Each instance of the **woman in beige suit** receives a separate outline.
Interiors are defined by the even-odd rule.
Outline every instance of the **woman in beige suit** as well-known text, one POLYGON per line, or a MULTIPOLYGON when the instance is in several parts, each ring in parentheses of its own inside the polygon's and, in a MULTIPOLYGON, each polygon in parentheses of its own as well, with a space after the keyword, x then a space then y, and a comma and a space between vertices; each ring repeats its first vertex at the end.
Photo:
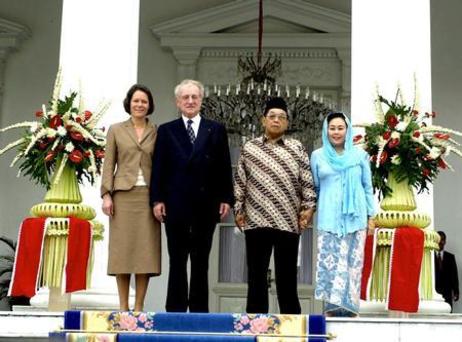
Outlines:
POLYGON ((153 98, 149 89, 143 85, 135 84, 128 91, 124 103, 124 110, 132 116, 127 120, 110 126, 107 135, 107 144, 102 176, 101 195, 103 199, 102 210, 110 219, 108 274, 115 275, 119 294, 120 310, 129 311, 129 287, 131 274, 135 274, 136 289, 134 311, 143 311, 144 301, 150 277, 160 275, 161 269, 161 236, 159 223, 155 220, 149 204, 149 187, 151 175, 151 163, 156 135, 156 128, 146 117, 154 112, 154 105, 153 98))

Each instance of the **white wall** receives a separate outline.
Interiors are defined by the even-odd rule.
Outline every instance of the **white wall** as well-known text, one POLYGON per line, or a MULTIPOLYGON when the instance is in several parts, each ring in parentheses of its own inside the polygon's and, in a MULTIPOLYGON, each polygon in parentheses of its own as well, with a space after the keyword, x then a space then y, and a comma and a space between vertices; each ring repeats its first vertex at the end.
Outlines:
MULTIPOLYGON (((434 121, 435 124, 462 131, 462 108, 460 99, 462 94, 462 70, 461 66, 462 46, 460 35, 462 31, 462 24, 460 17, 462 10, 462 2, 458 0, 431 0, 432 50, 432 97, 433 107, 439 114, 434 121)), ((447 235, 447 242, 446 249, 455 254, 459 269, 459 282, 462 282, 462 159, 457 157, 450 157, 449 162, 457 172, 442 171, 434 186, 434 205, 435 229, 445 231, 447 235)), ((454 312, 462 312, 462 304, 460 300, 454 307, 454 312)))
MULTIPOLYGON (((34 120, 35 110, 40 108, 42 104, 47 102, 51 96, 54 79, 58 66, 62 0, 37 1, 33 0, 0 0, 0 17, 7 20, 26 26, 30 29, 31 35, 28 39, 22 42, 18 51, 9 55, 5 68, 3 101, 0 107, 0 127, 21 121, 34 120)), ((0 158, 0 215, 1 219, 0 228, 0 233, 16 239, 18 227, 23 218, 29 215, 29 210, 31 206, 42 201, 45 190, 35 186, 23 177, 16 179, 17 169, 8 167, 14 157, 15 153, 10 151, 0 158)), ((0 135, 0 147, 5 145, 21 135, 20 129, 14 132, 0 135)))

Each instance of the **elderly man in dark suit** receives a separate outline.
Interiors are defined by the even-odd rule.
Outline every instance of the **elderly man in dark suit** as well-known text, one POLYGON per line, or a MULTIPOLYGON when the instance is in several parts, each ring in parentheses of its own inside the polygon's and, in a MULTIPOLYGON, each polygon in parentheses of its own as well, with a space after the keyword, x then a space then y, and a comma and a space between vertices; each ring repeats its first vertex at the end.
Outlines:
POLYGON ((459 297, 459 286, 457 265, 454 254, 448 252, 443 249, 446 243, 446 234, 442 231, 438 231, 439 236, 440 234, 439 251, 435 251, 435 285, 436 291, 442 295, 444 299, 451 307, 452 312, 453 301, 458 301, 459 297))
POLYGON ((208 264, 215 225, 228 214, 233 203, 232 175, 230 157, 227 135, 224 126, 200 116, 200 110, 205 89, 201 83, 193 80, 184 80, 175 89, 176 104, 182 117, 160 126, 158 130, 155 152, 153 156, 153 166, 150 191, 150 198, 155 217, 160 221, 165 223, 170 264, 166 310, 172 312, 185 312, 189 308, 189 312, 208 312, 208 264), (188 293, 187 266, 188 257, 190 257, 190 284, 188 293))

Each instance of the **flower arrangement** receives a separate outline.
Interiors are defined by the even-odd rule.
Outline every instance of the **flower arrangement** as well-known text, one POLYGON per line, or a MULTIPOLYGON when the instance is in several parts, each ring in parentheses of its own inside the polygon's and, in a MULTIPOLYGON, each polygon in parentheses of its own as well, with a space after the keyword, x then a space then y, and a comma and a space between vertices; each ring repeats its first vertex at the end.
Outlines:
POLYGON ((57 184, 66 165, 71 165, 75 167, 77 179, 81 183, 84 177, 93 185, 97 174, 101 172, 102 163, 106 143, 104 129, 95 128, 97 123, 109 106, 108 102, 102 105, 95 113, 84 109, 83 100, 80 95, 78 107, 74 105, 78 95, 75 91, 63 99, 59 98, 61 87, 61 71, 58 71, 51 100, 48 107, 43 105, 41 110, 35 112, 36 121, 28 121, 19 123, 0 129, 0 133, 17 128, 28 128, 21 138, 9 144, 0 151, 0 155, 13 148, 18 147, 18 153, 10 164, 11 168, 20 160, 19 172, 29 176, 32 181, 49 189, 51 185, 50 176, 54 173, 53 183, 57 184))
POLYGON ((419 192, 428 191, 428 184, 433 182, 440 170, 449 169, 454 170, 445 158, 452 152, 462 158, 462 153, 459 148, 460 144, 452 136, 462 136, 461 132, 434 125, 427 124, 428 119, 436 116, 435 112, 421 114, 414 106, 405 106, 400 89, 398 91, 395 101, 390 101, 379 95, 375 101, 377 122, 370 124, 354 125, 365 128, 365 135, 358 134, 354 138, 355 144, 359 144, 369 153, 371 160, 372 181, 374 190, 385 196, 391 193, 391 189, 387 186, 389 174, 393 173, 399 183, 406 179, 411 187, 415 188, 419 192), (385 105, 387 110, 382 110, 385 105))

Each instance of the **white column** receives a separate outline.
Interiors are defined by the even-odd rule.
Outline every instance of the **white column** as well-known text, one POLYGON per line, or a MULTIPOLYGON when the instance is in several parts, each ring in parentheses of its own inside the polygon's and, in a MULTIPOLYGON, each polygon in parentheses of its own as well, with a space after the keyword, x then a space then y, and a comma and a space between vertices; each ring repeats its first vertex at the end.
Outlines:
MULTIPOLYGON (((97 126, 107 128, 110 124, 124 120, 128 118, 123 108, 122 102, 129 87, 137 81, 139 14, 139 0, 63 0, 60 58, 60 66, 62 67, 63 79, 62 95, 68 94, 68 90, 79 91, 80 82, 85 102, 85 107, 94 111, 101 100, 111 100, 111 106, 101 121, 97 126)), ((108 232, 109 228, 107 217, 102 214, 98 182, 94 187, 87 185, 81 187, 84 204, 92 206, 97 212, 96 219, 105 225, 105 241, 95 243, 95 258, 92 282, 92 289, 72 294, 72 306, 89 308, 93 307, 102 308, 119 308, 115 279, 106 275, 107 269, 108 232)))
MULTIPOLYGON (((352 117, 353 123, 374 122, 374 93, 377 85, 382 96, 394 100, 398 84, 404 93, 406 101, 411 105, 414 97, 414 74, 417 80, 419 110, 424 111, 431 111, 431 62, 430 39, 430 0, 367 0, 352 0, 352 117)), ((427 213, 433 218, 433 202, 432 187, 430 193, 417 196, 419 211, 427 213)))
MULTIPOLYGON (((431 56, 430 23, 430 0, 367 0, 352 0, 352 117, 353 123, 360 123, 373 122, 375 113, 374 104, 375 90, 378 85, 380 95, 394 100, 398 85, 403 92, 406 103, 412 106, 415 94, 413 88, 417 87, 417 109, 421 112, 431 112, 431 56)), ((435 294, 432 301, 421 301, 419 305, 419 313, 441 313, 448 312, 448 305, 443 302, 441 296, 435 294)), ((429 215, 433 219, 433 188, 429 186, 430 190, 429 194, 421 194, 416 196, 418 210, 429 215)), ((361 309, 370 310, 377 312, 384 308, 381 304, 377 306, 372 303, 368 303, 361 309)))

